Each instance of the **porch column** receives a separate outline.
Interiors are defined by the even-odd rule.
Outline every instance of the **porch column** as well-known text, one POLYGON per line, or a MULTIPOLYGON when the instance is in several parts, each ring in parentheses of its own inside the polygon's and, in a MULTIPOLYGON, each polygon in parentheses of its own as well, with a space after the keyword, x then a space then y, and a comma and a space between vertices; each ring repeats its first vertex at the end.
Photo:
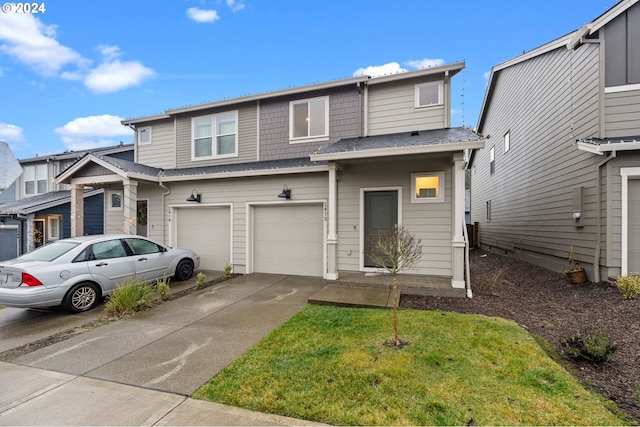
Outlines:
POLYGON ((327 249, 327 280, 338 280, 337 261, 337 245, 338 241, 337 234, 337 172, 338 166, 334 163, 329 163, 329 184, 328 207, 328 226, 327 249))
POLYGON ((72 184, 70 192, 71 205, 70 206, 70 224, 71 228, 70 233, 70 237, 78 237, 84 235, 84 186, 79 184, 72 184))
POLYGON ((452 265, 453 269, 452 280, 452 287, 457 288, 465 288, 464 271, 464 256, 465 244, 463 232, 463 226, 465 219, 465 184, 464 161, 463 153, 455 153, 453 156, 453 164, 452 171, 453 181, 452 185, 453 189, 453 225, 452 252, 452 265))
POLYGON ((123 217, 124 215, 123 233, 133 235, 137 234, 137 189, 138 185, 137 181, 124 180, 123 203, 123 217))

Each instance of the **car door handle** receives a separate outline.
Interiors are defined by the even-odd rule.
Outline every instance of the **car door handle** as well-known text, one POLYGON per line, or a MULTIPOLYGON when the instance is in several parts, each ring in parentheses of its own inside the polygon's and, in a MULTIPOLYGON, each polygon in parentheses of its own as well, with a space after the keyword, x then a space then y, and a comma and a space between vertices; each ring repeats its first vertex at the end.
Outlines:
POLYGON ((148 259, 145 257, 141 257, 143 258, 139 258, 138 261, 145 261, 148 259))
POLYGON ((103 262, 96 264, 97 267, 101 266, 105 266, 109 264, 105 262, 103 262))

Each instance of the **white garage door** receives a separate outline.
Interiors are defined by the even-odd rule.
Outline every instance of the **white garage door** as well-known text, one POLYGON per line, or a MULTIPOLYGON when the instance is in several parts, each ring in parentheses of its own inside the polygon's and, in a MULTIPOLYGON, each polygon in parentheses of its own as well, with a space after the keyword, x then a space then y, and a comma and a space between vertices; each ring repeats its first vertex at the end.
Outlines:
POLYGON ((223 271, 226 265, 231 262, 230 249, 230 207, 195 207, 193 208, 176 208, 176 232, 177 236, 176 246, 192 249, 200 256, 201 260, 200 268, 203 269, 223 271))
POLYGON ((629 179, 628 184, 628 263, 627 272, 640 272, 640 179, 629 179))
POLYGON ((268 273, 315 276, 323 277, 323 215, 322 206, 316 205, 290 205, 286 206, 255 207, 253 214, 253 236, 254 271, 268 273))

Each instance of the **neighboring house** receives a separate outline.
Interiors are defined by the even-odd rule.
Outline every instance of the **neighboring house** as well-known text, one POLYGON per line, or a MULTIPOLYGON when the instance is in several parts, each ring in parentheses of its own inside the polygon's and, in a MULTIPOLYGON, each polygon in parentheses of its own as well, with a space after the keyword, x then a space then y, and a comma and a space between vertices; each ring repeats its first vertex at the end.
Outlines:
POLYGON ((490 136, 485 149, 472 154, 471 179, 472 221, 479 223, 479 236, 482 247, 527 260, 557 271, 568 269, 567 258, 571 246, 592 280, 597 281, 634 271, 640 271, 640 136, 640 3, 636 0, 623 0, 581 29, 493 67, 477 127, 479 133, 490 136))
MULTIPOLYGON (((119 159, 133 160, 133 144, 121 144, 117 146, 98 148, 93 150, 68 152, 19 160, 24 173, 8 188, 0 196, 0 260, 10 259, 29 251, 40 245, 57 239, 71 237, 70 219, 71 194, 69 185, 54 183, 54 177, 89 152, 93 152, 119 159)), ((83 234, 100 234, 104 232, 103 220, 104 216, 103 189, 92 190, 88 188, 79 196, 86 206, 83 220, 84 228, 83 234)))
MULTIPOLYGON (((0 261, 14 258, 34 248, 59 239, 71 237, 70 218, 70 190, 51 192, 16 201, 6 203, 0 206, 0 261)), ((85 234, 103 234, 104 198, 102 189, 86 190, 83 196, 84 212, 83 219, 85 234)))
MULTIPOLYGON (((90 153, 56 178, 57 182, 72 185, 72 193, 79 193, 84 185, 105 190, 106 205, 105 229, 109 232, 141 233, 173 246, 191 247, 201 255, 201 268, 223 270, 230 263, 237 274, 259 272, 319 276, 335 281, 341 272, 367 272, 375 270, 366 254, 371 234, 401 224, 423 241, 423 258, 412 273, 430 276, 464 293, 465 153, 485 146, 482 138, 465 128, 450 128, 451 94, 450 79, 465 67, 463 62, 439 67, 375 78, 364 76, 169 110, 159 115, 126 120, 122 123, 136 129, 135 163, 90 153)), ((82 215, 82 205, 72 199, 72 217, 82 215)), ((72 233, 83 234, 82 225, 78 222, 72 225, 72 233)))

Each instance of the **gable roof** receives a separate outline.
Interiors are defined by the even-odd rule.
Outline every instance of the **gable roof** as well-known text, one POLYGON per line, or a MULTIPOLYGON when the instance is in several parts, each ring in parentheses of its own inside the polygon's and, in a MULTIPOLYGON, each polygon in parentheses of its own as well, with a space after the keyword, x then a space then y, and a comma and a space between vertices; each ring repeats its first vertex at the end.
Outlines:
POLYGON ((620 0, 620 1, 591 22, 585 25, 581 28, 536 48, 496 65, 492 68, 477 124, 476 130, 481 133, 486 112, 491 99, 496 78, 499 78, 499 72, 504 69, 531 59, 560 48, 574 49, 583 43, 586 38, 599 30, 608 23, 624 12, 640 0, 620 0))
POLYGON ((22 159, 19 159, 20 163, 25 163, 38 162, 53 160, 69 160, 78 159, 89 153, 99 153, 103 155, 110 155, 134 150, 134 143, 127 144, 121 143, 119 145, 76 151, 66 151, 62 153, 52 154, 45 155, 22 159))
POLYGON ((465 67, 464 61, 451 64, 426 68, 418 70, 398 73, 384 76, 374 77, 364 75, 308 85, 244 96, 235 98, 231 98, 178 108, 168 109, 162 113, 150 116, 127 119, 120 122, 124 125, 133 125, 141 123, 170 118, 176 114, 192 112, 214 108, 267 99, 326 89, 355 84, 359 85, 364 84, 368 85, 379 84, 397 80, 419 77, 428 75, 443 74, 453 76, 465 67))
POLYGON ((311 160, 339 160, 400 155, 425 154, 439 152, 445 152, 484 148, 485 144, 485 139, 467 128, 459 127, 452 128, 429 130, 343 139, 331 145, 321 148, 310 156, 311 160))
MULTIPOLYGON (((62 205, 71 201, 69 189, 59 191, 46 193, 34 196, 24 199, 5 203, 0 206, 0 215, 25 215, 35 213, 53 207, 62 205)), ((85 198, 94 196, 103 193, 103 189, 85 189, 83 197, 85 198)))

